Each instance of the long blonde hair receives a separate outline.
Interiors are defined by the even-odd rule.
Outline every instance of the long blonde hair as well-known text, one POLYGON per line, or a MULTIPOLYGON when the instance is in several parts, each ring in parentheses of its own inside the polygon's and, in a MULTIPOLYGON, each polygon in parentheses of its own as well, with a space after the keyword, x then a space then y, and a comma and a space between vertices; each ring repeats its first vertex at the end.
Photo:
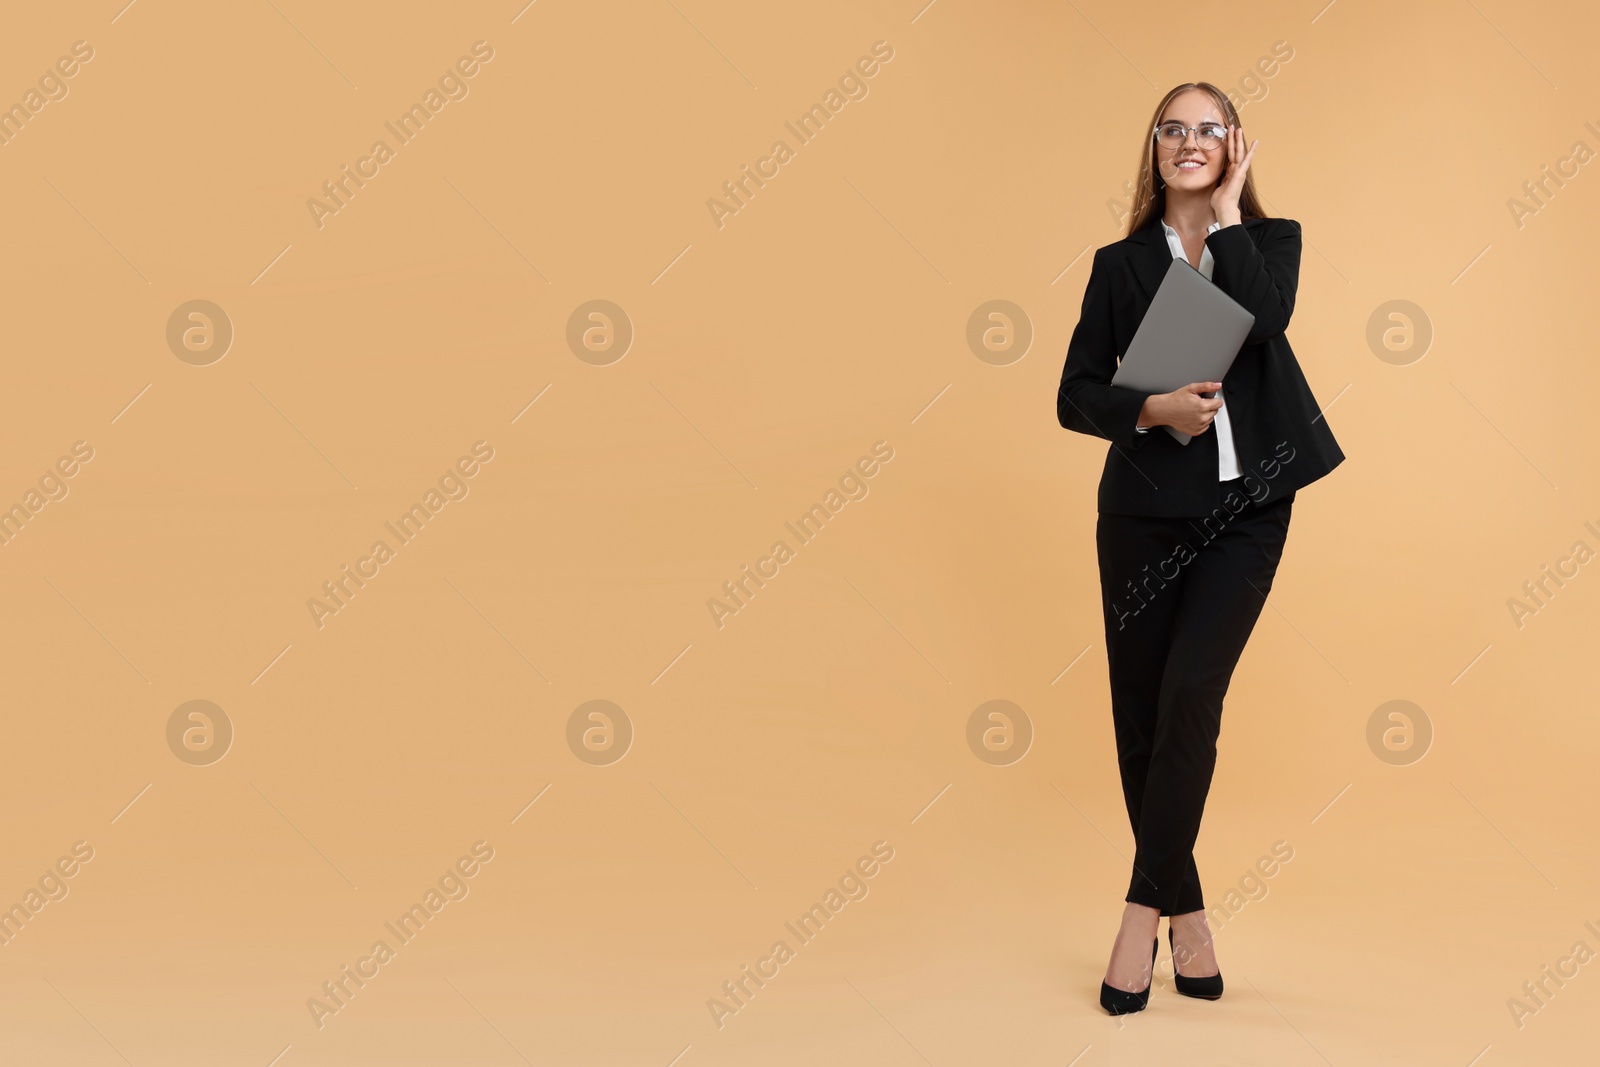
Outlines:
MULTIPOLYGON (((1132 210, 1129 216, 1127 234, 1131 236, 1149 222, 1152 216, 1165 216, 1165 186, 1156 186, 1156 158, 1157 146, 1154 133, 1168 104, 1178 95, 1196 89, 1206 92, 1213 98, 1222 114, 1222 123, 1240 126, 1238 113, 1225 93, 1209 82, 1181 84, 1170 90, 1159 103, 1146 130, 1140 153, 1140 164, 1132 210)), ((1265 213, 1256 195, 1254 184, 1254 163, 1246 175, 1239 201, 1241 219, 1264 217, 1265 213)))

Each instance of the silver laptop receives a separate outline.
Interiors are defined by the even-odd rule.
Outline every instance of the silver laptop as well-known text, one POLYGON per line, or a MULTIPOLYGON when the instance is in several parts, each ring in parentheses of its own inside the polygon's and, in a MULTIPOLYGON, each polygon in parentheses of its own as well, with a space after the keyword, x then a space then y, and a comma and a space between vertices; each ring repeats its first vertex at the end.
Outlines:
MULTIPOLYGON (((1256 318, 1181 257, 1174 257, 1110 383, 1150 393, 1168 393, 1195 381, 1223 381, 1256 318)), ((1162 428, 1186 446, 1192 438, 1168 426, 1162 428)))

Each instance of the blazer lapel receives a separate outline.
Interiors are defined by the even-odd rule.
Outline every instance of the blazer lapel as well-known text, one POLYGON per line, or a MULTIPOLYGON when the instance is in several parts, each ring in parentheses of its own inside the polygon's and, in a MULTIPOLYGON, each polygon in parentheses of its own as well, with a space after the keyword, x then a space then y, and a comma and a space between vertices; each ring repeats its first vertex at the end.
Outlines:
POLYGON ((1142 312, 1148 307, 1167 272, 1174 257, 1165 235, 1160 217, 1153 214, 1146 224, 1127 239, 1136 249, 1132 259, 1135 277, 1141 292, 1139 303, 1142 312))

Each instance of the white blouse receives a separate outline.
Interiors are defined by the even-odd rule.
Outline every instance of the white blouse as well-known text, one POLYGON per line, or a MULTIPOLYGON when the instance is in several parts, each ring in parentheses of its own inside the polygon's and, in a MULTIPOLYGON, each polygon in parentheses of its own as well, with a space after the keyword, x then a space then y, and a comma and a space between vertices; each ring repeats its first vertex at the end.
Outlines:
MULTIPOLYGON (((1241 477, 1242 473, 1238 465, 1232 432, 1225 400, 1214 416, 1213 429, 1217 435, 1219 466, 1219 480, 1224 481, 1241 477)), ((1162 226, 1174 258, 1188 258, 1178 232, 1163 221, 1162 226)), ((1208 281, 1212 278, 1214 262, 1209 246, 1204 246, 1198 269, 1208 281)), ((1213 222, 1207 231, 1207 236, 1221 227, 1219 222, 1213 222)), ((1148 432, 1148 428, 1139 428, 1139 432, 1148 432)), ((1216 396, 1223 396, 1220 389, 1216 396)))

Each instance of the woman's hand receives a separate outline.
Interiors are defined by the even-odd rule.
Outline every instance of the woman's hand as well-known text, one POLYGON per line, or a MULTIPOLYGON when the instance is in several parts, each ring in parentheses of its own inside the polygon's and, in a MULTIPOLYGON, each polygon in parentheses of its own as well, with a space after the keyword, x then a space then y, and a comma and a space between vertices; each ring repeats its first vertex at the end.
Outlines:
POLYGON ((1198 436, 1208 429, 1223 402, 1220 397, 1207 398, 1201 394, 1215 392, 1223 387, 1221 382, 1195 382, 1167 394, 1151 394, 1146 400, 1141 410, 1137 425, 1142 426, 1167 425, 1188 436, 1198 436))
POLYGON ((1239 200, 1251 160, 1259 143, 1259 139, 1252 143, 1246 153, 1242 128, 1230 126, 1225 142, 1227 149, 1227 169, 1212 194, 1210 201, 1214 213, 1221 227, 1241 223, 1239 200))

